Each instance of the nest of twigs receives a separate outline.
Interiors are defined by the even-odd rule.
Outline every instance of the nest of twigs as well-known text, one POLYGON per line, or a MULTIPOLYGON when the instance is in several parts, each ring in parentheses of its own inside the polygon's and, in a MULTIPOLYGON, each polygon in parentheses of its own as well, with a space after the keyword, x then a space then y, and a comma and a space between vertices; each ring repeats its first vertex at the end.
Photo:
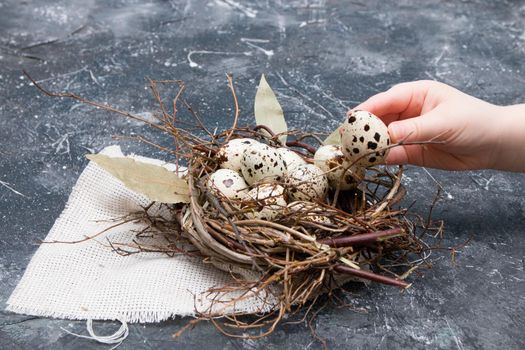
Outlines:
MULTIPOLYGON (((285 145, 280 144, 277 136, 257 128, 239 128, 231 129, 214 136, 210 142, 195 144, 188 165, 188 178, 191 200, 182 215, 183 235, 187 237, 206 259, 222 269, 231 272, 233 267, 259 271, 259 278, 239 284, 239 289, 252 294, 272 290, 276 303, 269 309, 277 316, 271 321, 276 322, 294 306, 304 305, 320 294, 328 292, 342 282, 357 278, 405 288, 411 285, 403 280, 416 268, 420 256, 429 248, 415 235, 413 224, 408 220, 404 209, 394 209, 395 205, 404 197, 405 191, 401 183, 402 167, 392 171, 385 167, 370 168, 357 188, 347 191, 332 190, 324 200, 312 202, 306 207, 296 211, 283 208, 275 219, 270 220, 247 218, 246 212, 263 205, 254 200, 250 203, 217 195, 206 186, 207 177, 219 168, 219 160, 215 155, 221 146, 233 138, 252 138, 272 146, 289 148, 302 155, 307 161, 311 161, 316 148, 304 142, 305 139, 316 141, 315 135, 291 131, 288 136, 293 139, 285 145), (372 267, 381 272, 372 272, 372 267)), ((287 184, 284 178, 277 183, 286 188, 287 184)), ((267 319, 257 326, 269 326, 267 319)))
MULTIPOLYGON (((424 259, 429 247, 416 234, 414 224, 407 217, 407 210, 398 208, 397 204, 403 199, 405 192, 401 182, 403 169, 380 166, 367 169, 365 177, 359 179, 359 185, 350 190, 331 189, 325 198, 313 201, 296 211, 284 206, 273 220, 249 217, 246 213, 258 209, 262 204, 255 200, 250 201, 224 198, 206 187, 207 178, 221 166, 216 153, 229 141, 236 138, 249 138, 274 147, 286 147, 297 153, 308 163, 312 163, 315 151, 323 143, 317 134, 298 131, 287 131, 288 141, 282 145, 279 136, 263 125, 252 128, 237 126, 239 110, 231 78, 228 78, 235 104, 235 116, 232 128, 217 134, 209 131, 186 101, 181 101, 196 121, 191 125, 178 119, 176 105, 184 86, 180 81, 149 81, 153 94, 160 106, 159 123, 147 123, 169 135, 175 142, 174 150, 161 147, 141 137, 135 139, 161 149, 176 157, 176 163, 187 164, 188 172, 186 176, 190 191, 190 203, 182 205, 168 206, 174 215, 172 220, 159 220, 151 226, 165 235, 180 235, 183 241, 189 240, 198 250, 202 258, 233 274, 241 270, 250 271, 255 278, 248 280, 241 275, 236 275, 237 286, 224 286, 212 292, 238 292, 230 304, 255 295, 265 299, 264 316, 246 324, 231 315, 217 313, 211 309, 208 314, 200 312, 202 318, 212 320, 226 335, 256 338, 271 333, 287 312, 301 307, 350 279, 368 280, 405 289, 411 285, 405 280, 424 259), (173 101, 173 114, 169 113, 158 92, 157 84, 179 84, 180 89, 173 101), (229 326, 242 332, 259 329, 256 335, 238 334, 223 330, 213 319, 218 315, 235 321, 229 326), (193 131, 204 132, 205 137, 196 136, 193 131)), ((144 121, 141 117, 68 93, 51 93, 30 78, 37 87, 49 96, 67 97, 135 119, 144 121)), ((141 245, 139 251, 174 252, 173 247, 146 247, 141 245)), ((287 189, 288 184, 285 177, 273 182, 287 189)), ((173 245, 174 240, 169 239, 167 244, 173 245)))

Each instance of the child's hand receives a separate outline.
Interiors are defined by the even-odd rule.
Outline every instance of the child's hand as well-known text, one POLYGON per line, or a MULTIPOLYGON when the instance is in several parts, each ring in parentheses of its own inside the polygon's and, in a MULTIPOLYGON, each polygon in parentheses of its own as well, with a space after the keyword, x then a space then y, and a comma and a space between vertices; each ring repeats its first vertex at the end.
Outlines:
POLYGON ((388 164, 410 164, 452 170, 460 170, 490 168, 515 171, 525 171, 525 105, 503 107, 494 105, 468 95, 447 85, 432 81, 417 81, 396 85, 387 91, 373 96, 354 109, 369 111, 379 117, 387 124, 393 142, 406 141, 439 141, 444 143, 420 145, 407 145, 391 148, 386 160, 388 164))

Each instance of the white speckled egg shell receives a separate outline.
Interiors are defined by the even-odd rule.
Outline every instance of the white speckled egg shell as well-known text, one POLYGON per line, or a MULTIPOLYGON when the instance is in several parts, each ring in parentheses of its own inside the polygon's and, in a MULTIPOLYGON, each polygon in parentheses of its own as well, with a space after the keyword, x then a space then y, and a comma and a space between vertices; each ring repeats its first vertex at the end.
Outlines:
POLYGON ((282 148, 278 148, 278 151, 284 161, 286 165, 286 171, 290 171, 294 168, 300 165, 306 164, 306 162, 300 155, 293 151, 287 148, 281 147, 282 148))
POLYGON ((251 185, 257 182, 271 181, 276 180, 278 181, 282 179, 286 171, 285 163, 282 158, 277 149, 261 143, 248 146, 245 151, 241 160, 241 173, 248 184, 251 185))
POLYGON ((325 197, 328 189, 328 181, 326 176, 322 170, 313 164, 304 164, 306 165, 301 165, 295 168, 288 173, 288 183, 290 196, 293 200, 300 201, 302 200, 307 201, 312 201, 322 199, 325 197))
POLYGON ((325 216, 315 214, 317 209, 323 209, 311 202, 300 201, 296 201, 288 204, 287 208, 289 212, 294 213, 303 212, 302 220, 309 221, 322 224, 329 224, 333 222, 325 216))
POLYGON ((220 169, 210 175, 207 182, 207 186, 213 193, 222 195, 225 197, 232 199, 241 199, 247 194, 248 190, 248 185, 239 173, 229 169, 220 169))
POLYGON ((387 127, 381 119, 366 111, 353 111, 347 118, 340 130, 341 134, 341 141, 342 151, 347 158, 352 162, 356 160, 364 155, 377 150, 377 152, 368 155, 359 161, 360 165, 367 167, 384 162, 384 158, 387 153, 386 147, 390 146, 390 140, 387 127))
POLYGON ((365 168, 357 166, 349 167, 351 163, 346 159, 341 149, 341 146, 335 145, 327 145, 319 147, 314 156, 314 164, 322 170, 326 174, 331 188, 336 189, 340 182, 340 190, 348 190, 356 187, 358 181, 364 177, 365 168), (347 170, 343 176, 345 169, 347 170))
POLYGON ((287 204, 284 198, 284 189, 282 186, 274 184, 262 184, 249 191, 245 198, 254 200, 257 203, 250 203, 256 205, 251 210, 245 213, 245 216, 250 219, 256 219, 271 220, 278 216, 286 206, 287 204))
POLYGON ((260 142, 252 139, 246 138, 240 138, 231 140, 220 148, 216 155, 220 162, 220 167, 226 169, 230 169, 235 171, 240 172, 241 165, 241 161, 243 154, 247 147, 260 142))

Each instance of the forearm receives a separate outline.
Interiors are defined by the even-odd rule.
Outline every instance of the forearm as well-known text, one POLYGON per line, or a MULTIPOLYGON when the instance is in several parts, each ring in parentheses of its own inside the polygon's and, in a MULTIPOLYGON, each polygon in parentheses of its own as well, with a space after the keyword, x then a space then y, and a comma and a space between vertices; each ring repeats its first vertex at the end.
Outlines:
POLYGON ((525 104, 520 104, 516 105, 506 106, 499 107, 499 114, 498 121, 501 121, 498 126, 496 151, 497 153, 494 164, 495 169, 519 172, 525 172, 525 104))

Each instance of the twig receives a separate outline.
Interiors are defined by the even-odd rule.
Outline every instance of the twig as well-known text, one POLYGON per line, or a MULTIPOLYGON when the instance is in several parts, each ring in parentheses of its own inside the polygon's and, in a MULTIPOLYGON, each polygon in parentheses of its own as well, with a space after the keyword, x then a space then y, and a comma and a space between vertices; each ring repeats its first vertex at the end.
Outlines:
POLYGON ((133 218, 119 222, 116 224, 112 225, 97 233, 92 236, 85 236, 85 238, 80 240, 70 241, 61 241, 57 240, 49 241, 41 241, 42 244, 60 243, 61 244, 75 244, 87 241, 95 238, 115 228, 123 225, 130 222, 135 221, 138 219, 136 218, 133 218))
POLYGON ((339 264, 334 267, 335 271, 345 274, 349 274, 358 277, 385 284, 399 287, 405 289, 410 288, 411 284, 404 282, 404 281, 373 273, 362 269, 358 270, 345 265, 339 264))
POLYGON ((300 147, 305 149, 313 155, 314 153, 315 155, 316 150, 314 147, 302 142, 296 140, 294 141, 288 141, 286 142, 286 146, 291 147, 300 147))
POLYGON ((86 99, 82 97, 72 93, 64 92, 58 93, 49 91, 44 88, 38 83, 24 70, 22 71, 30 81, 43 93, 48 96, 55 97, 61 97, 70 98, 78 101, 82 103, 90 105, 106 110, 122 115, 131 119, 137 120, 142 122, 150 126, 166 132, 166 127, 157 125, 145 119, 133 114, 119 110, 117 108, 86 99))
POLYGON ((361 245, 376 242, 382 241, 388 238, 397 237, 404 234, 404 230, 401 228, 395 228, 387 230, 372 232, 345 237, 329 238, 318 240, 318 243, 327 245, 334 248, 347 247, 355 245, 361 245))

